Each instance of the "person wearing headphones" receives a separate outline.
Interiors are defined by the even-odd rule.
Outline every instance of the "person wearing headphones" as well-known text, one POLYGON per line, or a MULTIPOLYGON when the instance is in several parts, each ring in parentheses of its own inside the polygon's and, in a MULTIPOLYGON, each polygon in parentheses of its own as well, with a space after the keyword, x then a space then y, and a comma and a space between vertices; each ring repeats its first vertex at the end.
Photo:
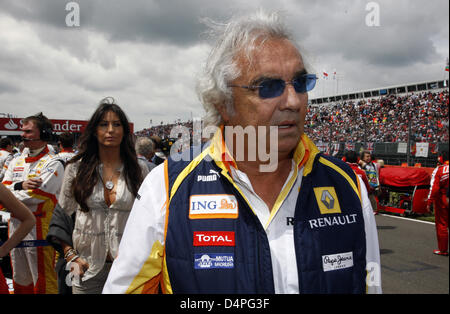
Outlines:
MULTIPOLYGON (((26 247, 20 247, 11 251, 11 262, 13 273, 13 286, 15 294, 36 294, 57 293, 57 282, 53 264, 55 256, 55 250, 45 241, 52 216, 62 184, 64 173, 63 163, 54 154, 49 151, 47 144, 52 138, 52 125, 49 119, 41 113, 23 119, 21 128, 23 141, 25 146, 24 153, 11 161, 6 172, 2 183, 13 193, 15 197, 29 208, 36 218, 36 225, 24 239, 27 243, 26 247)), ((21 221, 12 216, 9 225, 9 234, 14 233, 21 221)))

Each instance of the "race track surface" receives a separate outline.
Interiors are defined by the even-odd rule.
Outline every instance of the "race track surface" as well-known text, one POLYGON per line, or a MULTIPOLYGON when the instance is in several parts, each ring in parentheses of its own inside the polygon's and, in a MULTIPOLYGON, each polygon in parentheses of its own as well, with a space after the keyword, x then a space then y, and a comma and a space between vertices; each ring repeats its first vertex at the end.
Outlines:
POLYGON ((383 294, 449 294, 449 261, 448 257, 438 256, 432 253, 434 249, 438 249, 434 224, 392 216, 384 215, 377 215, 376 218, 380 247, 381 259, 382 283, 383 294))

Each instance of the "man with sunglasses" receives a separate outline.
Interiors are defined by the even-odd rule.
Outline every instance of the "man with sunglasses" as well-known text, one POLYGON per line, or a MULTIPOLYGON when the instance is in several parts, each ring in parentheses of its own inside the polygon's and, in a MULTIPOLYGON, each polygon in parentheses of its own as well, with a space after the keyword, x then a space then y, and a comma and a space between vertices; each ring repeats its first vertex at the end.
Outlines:
POLYGON ((205 123, 216 130, 211 140, 193 159, 177 161, 172 157, 153 170, 144 181, 129 218, 119 249, 120 253, 113 265, 103 293, 157 293, 160 288, 163 293, 354 293, 381 293, 379 248, 375 222, 364 184, 344 162, 321 154, 304 132, 309 91, 314 87, 317 77, 308 72, 302 56, 277 14, 259 13, 235 19, 226 24, 216 24, 211 27, 219 33, 213 37, 218 40, 209 57, 197 89, 206 112, 205 123), (275 144, 277 166, 269 171, 265 167, 270 161, 262 157, 275 144))

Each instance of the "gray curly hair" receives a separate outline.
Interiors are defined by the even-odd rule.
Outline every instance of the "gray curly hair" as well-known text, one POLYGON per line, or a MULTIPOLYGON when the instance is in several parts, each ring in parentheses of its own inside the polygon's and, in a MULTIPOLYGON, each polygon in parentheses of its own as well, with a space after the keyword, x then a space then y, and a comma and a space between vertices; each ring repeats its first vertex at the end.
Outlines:
POLYGON ((227 84, 241 75, 240 69, 236 65, 236 57, 240 52, 244 53, 250 66, 252 62, 251 58, 253 50, 264 44, 264 42, 270 39, 287 39, 296 45, 290 33, 287 28, 281 20, 279 13, 275 12, 269 13, 260 10, 255 13, 249 15, 232 18, 228 23, 222 24, 209 20, 203 20, 206 25, 210 27, 209 35, 213 38, 217 38, 217 41, 208 57, 204 68, 199 77, 196 88, 198 96, 204 107, 206 113, 203 119, 205 126, 211 125, 218 126, 223 123, 222 118, 216 106, 224 106, 229 114, 233 115, 233 101, 231 88, 227 84))

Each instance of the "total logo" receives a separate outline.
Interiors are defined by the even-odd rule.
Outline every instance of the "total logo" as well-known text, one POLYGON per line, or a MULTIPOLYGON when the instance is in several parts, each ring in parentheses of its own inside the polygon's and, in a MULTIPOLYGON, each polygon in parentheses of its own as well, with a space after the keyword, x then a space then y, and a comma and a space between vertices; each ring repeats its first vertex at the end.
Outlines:
POLYGON ((235 219, 238 218, 238 203, 236 198, 234 195, 220 194, 214 194, 210 195, 191 195, 189 203, 189 219, 204 219, 227 218, 235 219))
POLYGON ((193 245, 196 246, 235 246, 235 233, 227 231, 203 231, 201 232, 194 232, 193 245))

